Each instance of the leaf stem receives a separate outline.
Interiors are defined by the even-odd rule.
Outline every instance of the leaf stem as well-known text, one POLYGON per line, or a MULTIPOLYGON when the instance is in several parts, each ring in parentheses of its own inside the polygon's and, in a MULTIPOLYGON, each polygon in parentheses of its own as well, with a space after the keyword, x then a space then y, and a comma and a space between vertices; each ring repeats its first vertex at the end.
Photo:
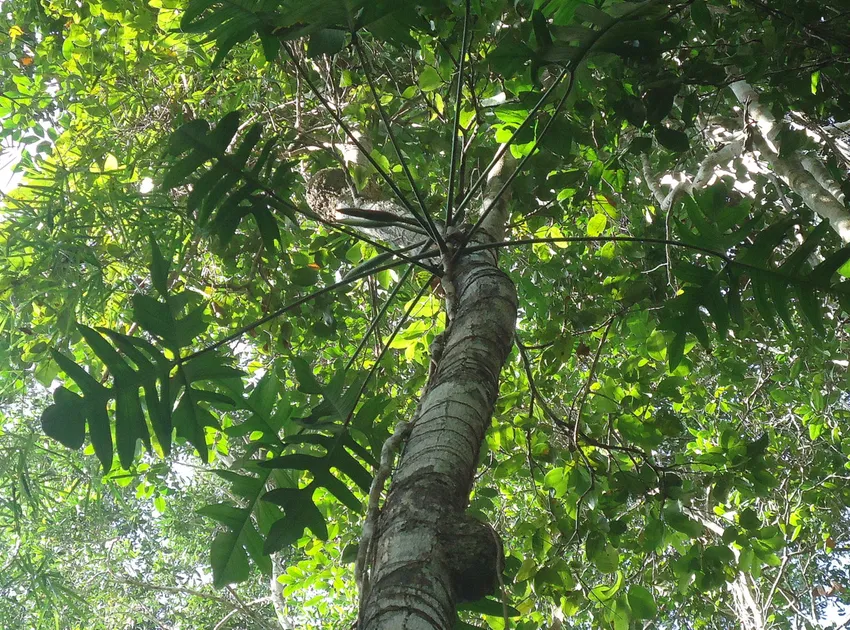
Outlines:
POLYGON ((458 137, 462 99, 463 74, 465 69, 465 59, 469 44, 467 40, 471 8, 471 0, 466 0, 461 49, 458 63, 457 82, 454 119, 452 129, 452 143, 448 190, 446 200, 445 221, 447 230, 452 224, 452 214, 456 179, 457 175, 458 147, 460 143, 458 137))
POLYGON ((334 121, 344 132, 349 139, 357 148, 391 189, 399 201, 429 234, 436 243, 439 235, 431 233, 431 225, 428 220, 420 216, 406 197, 389 175, 365 148, 339 114, 321 93, 303 66, 297 59, 289 46, 284 44, 284 48, 295 66, 298 74, 300 75, 326 111, 334 121))
POLYGON ((409 277, 414 267, 411 264, 407 269, 397 283, 377 314, 375 315, 361 341, 355 351, 350 358, 344 370, 346 372, 350 369, 365 346, 368 342, 370 336, 377 326, 402 287, 409 277))
POLYGON ((386 128, 388 136, 407 179, 416 198, 422 213, 425 218, 439 248, 441 253, 446 252, 446 244, 441 234, 429 213, 423 197, 410 170, 399 144, 392 130, 392 124, 388 117, 379 97, 374 81, 370 65, 363 51, 361 42, 356 32, 352 32, 352 38, 356 51, 364 70, 365 75, 379 114, 386 128))
MULTIPOLYGON (((406 262, 405 260, 398 260, 369 269, 322 288, 312 293, 302 297, 252 323, 242 327, 233 333, 211 344, 180 359, 178 363, 183 363, 203 354, 213 351, 237 339, 243 335, 299 306, 336 289, 350 284, 358 280, 382 271, 394 268, 406 262)), ((417 257, 425 258, 434 256, 434 252, 426 252, 417 257)))

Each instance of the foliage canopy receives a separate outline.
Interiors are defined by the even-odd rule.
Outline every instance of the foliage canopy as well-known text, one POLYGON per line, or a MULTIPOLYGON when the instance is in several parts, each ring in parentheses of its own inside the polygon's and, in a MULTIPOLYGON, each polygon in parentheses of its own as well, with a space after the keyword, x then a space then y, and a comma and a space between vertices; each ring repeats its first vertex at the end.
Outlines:
POLYGON ((441 258, 460 235, 460 254, 492 248, 518 289, 519 321, 467 511, 496 530, 505 544, 501 594, 460 605, 458 627, 602 627, 813 628, 844 594, 849 458, 846 319, 850 309, 850 92, 850 17, 842 0, 537 1, 180 0, 64 2, 3 2, 0 114, 4 142, 23 150, 20 186, 4 194, 0 208, 0 339, 3 449, 0 542, 8 551, 0 585, 0 615, 24 627, 239 627, 344 627, 357 618, 353 567, 373 477, 397 422, 412 416, 429 374, 433 342, 446 326, 441 258), (477 246, 470 236, 495 203, 485 183, 502 152, 512 170, 494 196, 510 198, 505 242, 477 246), (91 595, 97 572, 75 571, 88 553, 109 573, 107 596, 91 595), (350 207, 323 207, 318 181, 349 190, 350 207), (108 535, 120 560, 91 542, 110 520, 108 535), (123 610, 124 589, 148 593, 123 610), (65 542, 58 533, 66 522, 82 530, 65 542))

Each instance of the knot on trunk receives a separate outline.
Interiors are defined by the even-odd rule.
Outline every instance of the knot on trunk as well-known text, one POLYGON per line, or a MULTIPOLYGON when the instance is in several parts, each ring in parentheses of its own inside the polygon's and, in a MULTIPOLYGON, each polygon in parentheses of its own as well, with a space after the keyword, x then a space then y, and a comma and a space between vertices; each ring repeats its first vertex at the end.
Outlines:
POLYGON ((462 513, 458 519, 446 519, 440 533, 440 541, 445 560, 451 572, 455 593, 456 602, 476 601, 495 592, 499 582, 498 577, 504 569, 504 558, 501 538, 490 526, 477 520, 468 514, 462 513))
POLYGON ((336 209, 342 205, 352 205, 352 198, 345 173, 342 168, 324 168, 308 178, 306 189, 306 200, 310 208, 317 214, 327 221, 336 221, 336 209))

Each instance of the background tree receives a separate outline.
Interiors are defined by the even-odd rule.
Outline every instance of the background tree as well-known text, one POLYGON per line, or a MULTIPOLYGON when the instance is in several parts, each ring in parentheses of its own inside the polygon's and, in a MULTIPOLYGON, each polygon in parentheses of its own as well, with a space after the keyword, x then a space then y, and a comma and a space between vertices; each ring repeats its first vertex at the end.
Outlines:
POLYGON ((829 561, 843 546, 848 440, 843 436, 847 237, 847 13, 838 2, 533 3, 193 2, 144 7, 118 2, 13 6, 3 18, 11 81, 0 102, 6 138, 34 147, 21 162, 27 180, 3 202, 4 392, 19 400, 63 377, 41 419, 45 432, 70 447, 87 446, 111 478, 146 478, 159 455, 212 461, 230 493, 199 510, 221 525, 212 543, 213 581, 218 587, 251 579, 253 566, 283 587, 278 619, 303 627, 355 621, 355 596, 340 580, 341 562, 356 563, 362 627, 453 627, 458 603, 463 623, 532 628, 561 625, 767 628, 816 625, 829 600, 844 598, 842 564, 829 561), (403 451, 384 500, 381 493, 397 448, 403 451))

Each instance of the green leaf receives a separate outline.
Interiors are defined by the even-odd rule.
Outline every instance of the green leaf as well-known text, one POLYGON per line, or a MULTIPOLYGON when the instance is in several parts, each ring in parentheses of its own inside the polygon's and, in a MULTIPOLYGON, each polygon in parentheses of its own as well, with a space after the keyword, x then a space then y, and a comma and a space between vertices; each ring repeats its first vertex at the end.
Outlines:
POLYGON ((622 571, 617 571, 616 581, 611 586, 605 585, 599 585, 592 588, 587 598, 592 601, 605 602, 615 597, 622 585, 624 580, 624 575, 622 571))
POLYGON ((292 282, 296 285, 304 287, 314 286, 318 281, 320 277, 318 270, 310 267, 303 267, 292 270, 289 275, 292 282))
POLYGON ((166 341, 173 341, 175 333, 174 328, 174 322, 170 310, 167 305, 146 295, 138 294, 132 297, 133 313, 133 320, 139 324, 146 331, 166 341))
POLYGON ((684 98, 681 117, 686 128, 692 126, 696 117, 700 110, 700 102, 698 94, 695 92, 691 92, 684 98))
POLYGON ((669 150, 677 153, 681 153, 689 150, 690 144, 687 134, 685 132, 665 127, 658 127, 655 131, 655 135, 656 139, 661 145, 669 150))
POLYGON ((822 287, 828 287, 833 276, 850 258, 850 244, 845 246, 827 258, 822 262, 816 266, 808 278, 814 285, 822 287))
POLYGON ((619 563, 619 554, 616 548, 611 545, 606 536, 600 532, 592 532, 588 537, 586 543, 586 551, 588 559, 595 564, 598 570, 603 573, 612 573, 617 570, 619 563))
POLYGON ((268 501, 282 507, 285 514, 284 518, 278 520, 271 526, 264 545, 264 553, 274 553, 294 543, 303 535, 304 529, 308 529, 321 540, 328 540, 328 533, 324 518, 312 500, 312 489, 279 488, 271 491, 262 497, 263 501, 268 501))
POLYGON ((746 508, 739 513, 738 517, 738 521, 741 526, 749 530, 755 530, 760 528, 762 524, 757 512, 751 508, 746 508))
POLYGON ((430 92, 435 90, 443 84, 443 80, 435 69, 429 66, 427 66, 420 75, 418 83, 423 92, 430 92))
POLYGON ((730 315, 728 307, 722 296, 719 282, 716 276, 709 284, 703 287, 700 293, 701 302, 707 309, 715 325, 718 337, 724 338, 729 328, 730 315))
POLYGON ((769 261, 778 246, 785 238, 786 234, 799 220, 795 217, 787 217, 769 226, 757 234, 753 241, 752 246, 745 250, 737 260, 741 262, 764 268, 768 266, 769 261))
POLYGON ((167 171, 162 180, 162 185, 164 189, 169 190, 181 185, 199 168, 210 158, 207 155, 195 149, 188 155, 176 163, 167 171))
POLYGON ((578 20, 590 23, 596 26, 604 28, 608 26, 614 21, 612 17, 607 14, 593 5, 583 3, 577 5, 575 9, 575 15, 578 20))
POLYGON ((591 218, 588 222, 587 231, 588 236, 593 237, 598 237, 603 233, 607 225, 607 216, 603 213, 598 213, 591 218))
POLYGON ((709 34, 713 34, 714 30, 712 18, 707 6, 704 0, 695 0, 695 1, 690 8, 691 17, 697 27, 709 34))
POLYGON ((355 562, 359 551, 359 543, 353 543, 346 546, 343 550, 341 554, 340 561, 344 564, 350 564, 355 562))
POLYGON ((214 69, 218 68, 224 60, 227 55, 235 46, 244 42, 251 38, 254 34, 257 24, 252 23, 236 30, 236 28, 223 38, 218 39, 218 49, 211 66, 214 69))
POLYGON ((614 630, 629 630, 631 624, 632 614, 631 607, 622 595, 617 599, 612 616, 614 630))
POLYGON ((654 597, 650 591, 644 587, 639 585, 634 585, 629 588, 628 593, 628 602, 634 618, 648 620, 654 619, 657 614, 657 609, 654 597))
POLYGON ((137 386, 127 383, 122 383, 117 380, 115 388, 116 392, 116 406, 115 439, 120 462, 123 468, 129 469, 134 460, 136 445, 139 439, 143 440, 150 449, 150 440, 142 409, 137 386))
POLYGON ((342 481, 338 479, 329 471, 324 471, 315 478, 320 485, 328 490, 337 500, 355 513, 359 513, 362 508, 361 503, 342 481))
MULTIPOLYGON (((177 157, 188 151, 196 148, 200 140, 206 137, 210 130, 209 123, 205 120, 200 119, 191 121, 180 127, 171 137, 169 141, 168 152, 171 155, 177 157)), ((168 185, 163 187, 170 188, 168 185)))
POLYGON ((201 381, 213 381, 223 379, 241 378, 246 374, 242 371, 228 364, 232 361, 228 357, 222 356, 212 352, 206 352, 191 359, 182 364, 182 373, 187 383, 193 383, 201 381))
POLYGON ((310 36, 308 40, 307 51, 308 58, 314 58, 323 55, 333 55, 341 51, 345 45, 346 37, 346 32, 338 29, 321 29, 310 36))
POLYGON ((111 345, 95 330, 80 324, 77 327, 79 331, 100 360, 105 364, 115 377, 124 376, 131 372, 130 367, 111 345))
POLYGON ((256 223, 266 249, 269 254, 272 255, 276 252, 276 244, 281 242, 280 232, 276 221, 270 210, 259 202, 255 202, 251 212, 256 223))
POLYGON ((528 580, 533 577, 537 570, 537 564, 533 558, 526 558, 514 578, 514 583, 520 583, 528 580))
POLYGON ((202 304, 191 311, 184 317, 179 319, 174 323, 173 332, 173 344, 178 348, 183 348, 188 347, 194 344, 199 336, 205 332, 209 325, 205 318, 206 306, 202 304))
POLYGON ((700 536, 703 532, 703 526, 675 508, 665 509, 664 516, 665 522, 672 528, 693 538, 700 536))
POLYGON ((197 513, 213 519, 231 529, 237 531, 241 529, 250 515, 250 510, 243 508, 238 508, 227 503, 221 503, 207 505, 197 510, 197 513))
MULTIPOLYGON (((476 601, 470 602, 465 602, 458 604, 457 609, 463 611, 494 617, 502 617, 504 610, 502 602, 491 597, 486 597, 476 601)), ((518 617, 522 614, 519 610, 509 604, 507 608, 509 617, 518 617)))
POLYGON ((539 48, 542 49, 546 49, 552 45, 552 38, 550 33, 549 33, 547 21, 543 14, 538 10, 532 11, 532 24, 535 37, 539 48))
POLYGON ((676 369, 683 359, 686 340, 686 330, 687 322, 685 317, 680 317, 673 321, 672 328, 674 335, 667 348, 668 362, 668 368, 671 373, 676 369))
POLYGON ((216 588, 222 588, 229 584, 237 583, 247 580, 250 574, 250 570, 247 553, 238 541, 238 536, 233 532, 228 531, 217 534, 212 544, 211 551, 211 563, 213 571, 213 583, 216 588))
POLYGON ((51 349, 51 354, 61 368, 80 388, 83 393, 85 408, 85 415, 88 420, 89 435, 96 454, 102 465, 105 473, 111 469, 113 457, 113 445, 106 405, 111 396, 110 391, 93 378, 81 367, 58 351, 51 349))
POLYGON ((675 97, 678 93, 680 87, 679 83, 674 81, 666 83, 648 90, 644 97, 644 103, 646 111, 646 119, 649 124, 654 125, 660 123, 669 113, 672 108, 675 97))
POLYGON ((151 274, 153 286, 164 299, 168 294, 168 285, 169 263, 163 256, 153 236, 150 237, 150 244, 152 253, 151 274))
POLYGON ((826 330, 823 324, 822 305, 822 301, 817 295, 813 287, 800 285, 797 288, 798 297, 800 309, 811 326, 820 334, 825 334, 826 330))
POLYGON ((299 357, 292 357, 291 361, 295 370, 295 374, 299 384, 299 390, 308 394, 320 394, 324 392, 324 387, 318 381, 314 375, 311 367, 305 360, 299 357))
POLYGON ((54 404, 48 406, 41 415, 41 426, 46 435, 57 440, 68 448, 79 449, 84 442, 86 417, 85 406, 82 397, 61 386, 53 391, 54 404))
POLYGON ((179 401, 172 417, 173 423, 178 436, 187 440, 197 450, 202 461, 207 462, 209 458, 208 448, 206 442, 206 433, 204 427, 209 426, 218 426, 217 422, 208 409, 199 404, 200 400, 197 391, 188 386, 179 401))

